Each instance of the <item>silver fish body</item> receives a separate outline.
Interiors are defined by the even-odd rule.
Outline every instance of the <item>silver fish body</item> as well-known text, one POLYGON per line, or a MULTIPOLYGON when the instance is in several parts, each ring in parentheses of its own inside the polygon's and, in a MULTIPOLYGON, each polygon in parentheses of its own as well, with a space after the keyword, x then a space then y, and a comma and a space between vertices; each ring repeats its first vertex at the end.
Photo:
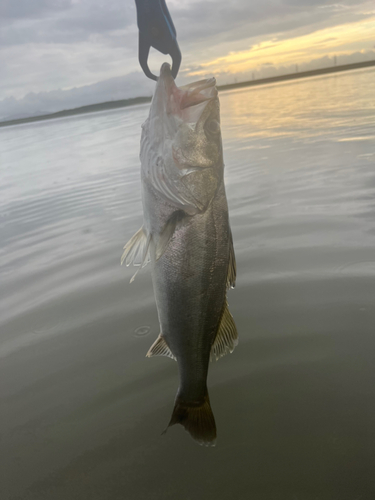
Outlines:
POLYGON ((216 425, 210 405, 206 383, 210 358, 218 358, 233 350, 237 342, 237 331, 226 301, 227 288, 234 287, 236 270, 223 175, 223 160, 220 127, 219 103, 214 79, 200 81, 181 88, 176 87, 168 64, 163 64, 148 118, 143 127, 141 143, 142 193, 144 216, 144 225, 125 247, 123 258, 129 264, 141 256, 141 266, 151 261, 153 284, 161 331, 147 355, 164 355, 177 359, 180 383, 170 424, 181 423, 199 444, 214 445, 216 437, 216 425))

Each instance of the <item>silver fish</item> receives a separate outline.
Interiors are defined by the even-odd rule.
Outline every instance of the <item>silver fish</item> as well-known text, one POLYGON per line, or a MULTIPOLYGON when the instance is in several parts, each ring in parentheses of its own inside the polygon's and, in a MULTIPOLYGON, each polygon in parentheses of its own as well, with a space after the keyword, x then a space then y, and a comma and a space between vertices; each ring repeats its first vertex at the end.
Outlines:
POLYGON ((223 177, 224 168, 221 137, 219 101, 214 78, 203 80, 178 88, 175 83, 168 64, 164 63, 161 68, 148 118, 142 126, 141 149, 140 154, 144 224, 125 246, 122 259, 127 265, 139 262, 141 268, 151 261, 153 284, 161 331, 146 356, 163 355, 177 360, 180 382, 171 419, 168 427, 177 423, 182 424, 195 440, 204 445, 215 445, 216 427, 207 390, 207 377, 210 358, 217 359, 232 351, 238 342, 237 330, 226 300, 226 290, 235 285, 236 266, 223 177))

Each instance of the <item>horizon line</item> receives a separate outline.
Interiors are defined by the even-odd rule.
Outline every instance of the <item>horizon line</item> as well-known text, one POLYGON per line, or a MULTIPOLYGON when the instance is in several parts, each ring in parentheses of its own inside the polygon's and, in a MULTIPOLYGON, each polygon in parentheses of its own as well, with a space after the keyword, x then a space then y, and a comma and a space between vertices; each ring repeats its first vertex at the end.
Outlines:
MULTIPOLYGON (((144 103, 151 101, 152 97, 143 96, 113 101, 106 101, 89 105, 63 110, 57 112, 39 115, 0 121, 0 127, 10 126, 20 124, 51 119, 112 109, 116 109, 144 103)), ((270 77, 226 84, 217 86, 218 91, 223 91, 271 83, 315 76, 375 66, 375 60, 367 61, 311 70, 270 77)))

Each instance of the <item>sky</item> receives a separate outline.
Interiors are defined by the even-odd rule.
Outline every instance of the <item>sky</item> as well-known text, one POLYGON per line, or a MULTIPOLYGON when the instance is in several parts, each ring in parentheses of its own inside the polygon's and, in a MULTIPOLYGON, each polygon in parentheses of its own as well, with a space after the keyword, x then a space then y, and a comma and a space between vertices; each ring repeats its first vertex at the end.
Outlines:
MULTIPOLYGON (((0 120, 53 112, 94 103, 152 94, 154 83, 143 75, 138 64, 138 33, 134 0, 0 0, 0 120)), ((229 83, 293 72, 332 66, 336 55, 337 65, 375 59, 375 1, 345 0, 338 2, 327 0, 166 0, 176 28, 183 60, 176 84, 181 84, 214 75, 219 84, 229 83)), ((149 64, 154 74, 169 57, 151 51, 149 64)))

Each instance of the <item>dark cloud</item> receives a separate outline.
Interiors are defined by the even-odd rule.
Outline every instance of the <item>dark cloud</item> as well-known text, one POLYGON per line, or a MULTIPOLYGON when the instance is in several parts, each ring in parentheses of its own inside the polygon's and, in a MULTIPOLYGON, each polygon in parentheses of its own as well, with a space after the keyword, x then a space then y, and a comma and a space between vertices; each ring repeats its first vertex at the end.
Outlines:
MULTIPOLYGON (((180 42, 195 43, 214 37, 219 41, 240 39, 247 37, 276 33, 291 27, 311 24, 323 20, 328 21, 344 8, 353 5, 359 6, 363 2, 356 0, 344 0, 338 4, 331 0, 215 0, 188 3, 171 3, 170 9, 177 29, 180 42)), ((125 32, 136 23, 136 13, 134 0, 81 0, 74 2, 70 0, 1 0, 0 23, 0 40, 2 45, 33 43, 70 43, 87 40, 94 35, 110 35, 114 32, 121 31, 125 32), (27 24, 21 21, 29 20, 27 24)))
POLYGON ((107 1, 97 0, 82 0, 69 15, 58 19, 55 23, 55 28, 68 34, 76 31, 88 34, 100 34, 117 30, 125 30, 130 24, 135 24, 136 18, 135 6, 133 1, 105 0, 107 1))
POLYGON ((72 0, 2 0, 0 6, 0 18, 10 20, 28 18, 38 18, 53 12, 63 11, 69 9, 72 5, 72 0))
POLYGON ((128 27, 136 22, 135 6, 133 1, 107 0, 81 0, 73 4, 71 0, 21 0, 20 4, 15 0, 6 0, 5 16, 0 16, 0 40, 2 46, 16 45, 30 43, 71 43, 87 40, 94 35, 100 34, 107 35, 120 30, 125 31, 128 27))

